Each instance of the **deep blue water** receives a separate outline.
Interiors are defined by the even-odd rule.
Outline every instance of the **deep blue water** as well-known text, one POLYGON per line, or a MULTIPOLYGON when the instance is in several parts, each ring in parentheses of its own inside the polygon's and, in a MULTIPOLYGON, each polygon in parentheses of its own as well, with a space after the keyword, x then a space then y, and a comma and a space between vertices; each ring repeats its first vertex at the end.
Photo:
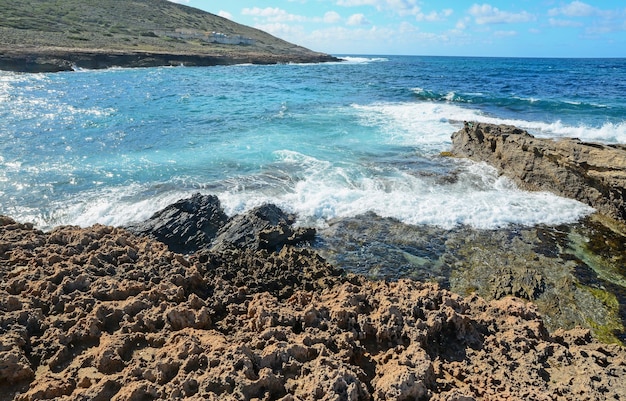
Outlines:
POLYGON ((522 192, 487 166, 438 156, 450 147, 450 136, 466 120, 514 124, 542 137, 572 136, 591 141, 626 144, 626 59, 533 59, 372 56, 347 58, 347 62, 327 64, 185 68, 116 69, 48 74, 21 74, 0 72, 0 213, 47 228, 61 224, 121 224, 145 218, 167 204, 198 191, 219 195, 228 213, 235 213, 269 201, 298 214, 303 224, 323 225, 330 218, 352 216, 369 211, 410 224, 450 227, 462 224, 489 229, 514 224, 556 224, 574 221, 590 212, 585 205, 544 193, 522 192))

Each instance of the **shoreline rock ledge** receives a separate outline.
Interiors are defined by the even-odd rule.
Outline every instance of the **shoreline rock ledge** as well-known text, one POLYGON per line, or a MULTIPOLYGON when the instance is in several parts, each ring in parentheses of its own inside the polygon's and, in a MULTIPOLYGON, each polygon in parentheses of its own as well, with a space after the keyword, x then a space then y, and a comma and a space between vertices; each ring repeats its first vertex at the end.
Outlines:
POLYGON ((463 128, 452 135, 452 153, 457 156, 467 157, 475 161, 483 161, 495 167, 503 174, 511 178, 523 189, 548 191, 566 197, 576 199, 593 207, 603 214, 622 222, 626 222, 626 145, 612 144, 587 143, 575 138, 566 138, 557 140, 538 138, 519 128, 512 126, 470 122, 466 122, 463 128))

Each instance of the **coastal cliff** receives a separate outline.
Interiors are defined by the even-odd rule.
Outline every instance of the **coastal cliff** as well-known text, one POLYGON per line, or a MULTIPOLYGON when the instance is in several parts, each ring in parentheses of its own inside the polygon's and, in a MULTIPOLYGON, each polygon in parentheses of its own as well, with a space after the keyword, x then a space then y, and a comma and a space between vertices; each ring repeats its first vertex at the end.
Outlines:
POLYGON ((549 191, 561 196, 576 199, 595 208, 601 213, 622 222, 626 222, 626 145, 608 145, 596 143, 586 143, 574 138, 558 139, 557 140, 536 138, 525 131, 512 126, 477 123, 465 123, 464 127, 452 135, 452 153, 461 156, 493 165, 503 174, 511 178, 523 189, 549 191))
POLYGON ((289 63, 311 63, 337 61, 335 57, 307 49, 277 38, 267 33, 194 8, 164 0, 132 0, 126 1, 104 0, 96 2, 86 2, 75 0, 17 2, 6 0, 0 0, 3 17, 0 21, 0 70, 27 72, 50 72, 67 71, 78 68, 96 69, 113 67, 190 66, 230 65, 243 63, 264 64, 289 63))

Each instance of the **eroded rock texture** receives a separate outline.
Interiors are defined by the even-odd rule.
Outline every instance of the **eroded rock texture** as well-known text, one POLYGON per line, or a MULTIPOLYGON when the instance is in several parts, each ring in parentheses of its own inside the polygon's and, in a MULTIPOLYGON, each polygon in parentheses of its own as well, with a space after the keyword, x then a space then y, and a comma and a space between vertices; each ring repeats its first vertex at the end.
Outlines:
POLYGON ((484 161, 496 167, 504 174, 515 180, 520 187, 530 190, 546 190, 565 197, 573 198, 590 205, 602 213, 620 221, 626 221, 626 145, 608 145, 582 142, 576 139, 561 139, 557 140, 537 138, 518 128, 512 126, 477 123, 466 123, 464 127, 452 135, 452 153, 478 161, 484 161))
POLYGON ((549 335, 534 307, 511 297, 489 303, 476 296, 462 298, 433 284, 404 280, 392 283, 367 281, 358 276, 342 275, 311 251, 285 246, 279 251, 242 249, 219 252, 204 251, 188 256, 170 252, 164 244, 132 234, 126 230, 97 225, 89 228, 61 227, 46 233, 4 217, 0 218, 0 400, 135 400, 168 399, 249 400, 447 400, 510 399, 519 400, 626 399, 626 349, 617 345, 604 345, 594 341, 587 330, 576 330, 549 335))

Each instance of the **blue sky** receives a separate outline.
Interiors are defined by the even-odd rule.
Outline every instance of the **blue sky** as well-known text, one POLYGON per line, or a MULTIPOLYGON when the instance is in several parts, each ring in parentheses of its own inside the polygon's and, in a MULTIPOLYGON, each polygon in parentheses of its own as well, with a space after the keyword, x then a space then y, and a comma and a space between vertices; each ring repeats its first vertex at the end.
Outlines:
POLYGON ((575 1, 543 0, 524 0, 512 1, 492 0, 488 2, 417 0, 280 0, 268 1, 230 0, 226 2, 203 0, 175 0, 177 2, 223 16, 236 22, 261 29, 285 40, 319 51, 334 54, 381 54, 472 56, 563 57, 626 57, 626 4, 625 0, 575 1))

